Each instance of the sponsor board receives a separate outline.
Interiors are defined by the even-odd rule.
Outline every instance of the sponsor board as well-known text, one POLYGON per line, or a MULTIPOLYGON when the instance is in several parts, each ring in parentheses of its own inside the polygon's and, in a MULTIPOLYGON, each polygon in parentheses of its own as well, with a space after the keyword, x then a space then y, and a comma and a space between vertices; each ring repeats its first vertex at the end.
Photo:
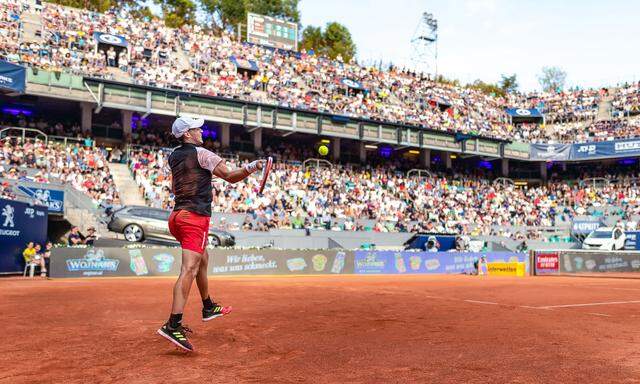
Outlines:
POLYGON ((518 276, 520 277, 525 276, 525 262, 491 262, 487 264, 487 269, 488 275, 501 276, 518 276))
POLYGON ((106 272, 116 273, 121 260, 107 258, 104 253, 104 249, 85 248, 85 254, 80 258, 67 259, 66 262, 67 271, 71 273, 79 273, 84 276, 101 276, 106 272))
POLYGON ((210 274, 225 274, 229 275, 236 274, 340 274, 353 272, 353 252, 332 250, 308 251, 302 251, 268 250, 219 250, 213 252, 214 260, 210 268, 210 274))
POLYGON ((612 251, 614 252, 592 251, 563 251, 559 263, 559 271, 563 273, 586 273, 609 272, 640 272, 640 253, 636 252, 612 251))
POLYGON ((475 269, 474 263, 483 256, 489 262, 523 262, 528 272, 528 256, 523 253, 499 252, 480 253, 470 252, 465 253, 459 252, 422 252, 400 251, 355 251, 354 270, 355 274, 448 274, 473 273, 475 269))
POLYGON ((60 190, 38 188, 28 187, 20 184, 17 188, 35 200, 37 204, 48 207, 49 213, 58 214, 64 213, 64 191, 60 190))
POLYGON ((0 273, 5 273, 22 272, 24 269, 24 261, 22 252, 26 246, 27 242, 32 241, 43 246, 47 238, 48 213, 45 207, 11 200, 0 199, 0 246, 0 273))
MULTIPOLYGON (((136 249, 116 248, 70 248, 54 248, 51 257, 51 277, 115 276, 170 276, 179 274, 181 265, 181 248, 140 248, 136 249)), ((336 274, 353 273, 353 252, 332 250, 323 251, 249 250, 225 250, 209 250, 209 275, 308 274, 336 274)))
POLYGON ((556 252, 551 252, 547 253, 535 253, 535 274, 553 274, 559 272, 559 254, 556 252))
POLYGON ((0 89, 3 89, 16 92, 21 94, 25 92, 26 86, 26 69, 21 66, 13 64, 3 60, 0 60, 0 89))
POLYGON ((556 161, 565 160, 569 160, 570 158, 572 146, 569 144, 531 144, 530 149, 530 158, 533 160, 556 161))

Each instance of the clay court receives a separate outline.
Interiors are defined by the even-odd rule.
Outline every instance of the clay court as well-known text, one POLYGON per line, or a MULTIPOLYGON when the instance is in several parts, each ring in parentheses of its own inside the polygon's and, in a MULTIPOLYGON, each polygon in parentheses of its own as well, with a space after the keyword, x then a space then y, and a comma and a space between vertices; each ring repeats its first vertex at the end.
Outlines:
POLYGON ((186 383, 215 381, 229 383, 346 383, 394 382, 475 383, 640 383, 640 283, 633 279, 546 277, 512 278, 457 276, 326 276, 322 277, 251 277, 210 279, 215 298, 235 308, 231 315, 204 324, 199 318, 200 305, 195 286, 183 321, 196 332, 191 338, 197 352, 190 354, 179 352, 154 332, 168 316, 173 278, 50 280, 0 279, 0 308, 5 324, 0 376, 1 383, 186 383))

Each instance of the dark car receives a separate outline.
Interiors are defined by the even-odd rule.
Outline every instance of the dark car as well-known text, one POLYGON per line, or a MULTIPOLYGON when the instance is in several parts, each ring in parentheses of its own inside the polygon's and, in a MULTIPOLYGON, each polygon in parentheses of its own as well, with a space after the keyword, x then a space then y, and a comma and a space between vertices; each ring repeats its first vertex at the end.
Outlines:
MULTIPOLYGON (((153 239, 176 240, 169 231, 168 225, 168 221, 171 211, 143 206, 126 206, 112 213, 108 227, 110 231, 122 233, 127 241, 132 242, 138 242, 148 239, 153 239)), ((208 236, 208 247, 223 246, 235 246, 235 237, 230 233, 210 228, 208 236)))

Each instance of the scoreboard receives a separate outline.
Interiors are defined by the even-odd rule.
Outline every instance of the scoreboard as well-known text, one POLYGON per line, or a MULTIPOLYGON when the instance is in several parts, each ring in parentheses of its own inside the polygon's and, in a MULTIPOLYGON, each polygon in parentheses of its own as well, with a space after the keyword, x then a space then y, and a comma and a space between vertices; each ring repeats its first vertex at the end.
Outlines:
POLYGON ((291 50, 297 51, 298 47, 298 24, 271 17, 252 13, 248 13, 247 20, 247 41, 251 43, 258 44, 280 49, 291 50))

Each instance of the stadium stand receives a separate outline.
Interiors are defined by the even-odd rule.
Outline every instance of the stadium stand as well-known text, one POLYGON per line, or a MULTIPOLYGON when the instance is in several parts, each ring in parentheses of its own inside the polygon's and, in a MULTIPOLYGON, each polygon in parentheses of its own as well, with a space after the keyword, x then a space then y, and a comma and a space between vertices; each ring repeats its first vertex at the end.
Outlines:
MULTIPOLYGON (((134 20, 125 12, 102 14, 46 3, 37 8, 29 1, 13 0, 0 2, 0 59, 33 67, 154 87, 166 88, 380 121, 420 125, 443 131, 465 133, 532 143, 564 143, 613 140, 640 136, 640 119, 634 117, 638 110, 640 96, 638 83, 610 89, 591 89, 531 94, 487 95, 475 89, 450 85, 395 67, 383 70, 304 53, 285 52, 237 42, 228 34, 216 35, 196 27, 168 28, 159 20, 144 22, 134 20), (544 115, 544 122, 513 123, 509 117, 506 108, 536 108, 544 115), (117 51, 99 46, 93 37, 97 31, 125 37, 128 49, 117 51), (25 20, 39 19, 41 33, 25 33, 25 20), (601 119, 604 104, 611 105, 611 117, 601 119)), ((544 238, 538 228, 567 227, 573 218, 589 214, 607 215, 613 223, 621 219, 634 224, 640 214, 635 173, 627 170, 589 168, 588 173, 552 172, 549 185, 521 187, 494 183, 495 174, 460 169, 446 173, 431 173, 429 177, 406 176, 410 166, 399 159, 369 159, 367 167, 338 161, 332 168, 305 168, 302 161, 314 156, 312 149, 280 142, 257 149, 253 155, 272 154, 279 160, 264 197, 255 196, 251 182, 225 186, 217 182, 213 208, 218 214, 239 215, 241 222, 230 223, 231 228, 263 231, 271 229, 312 228, 342 231, 366 230, 384 232, 431 231, 525 239, 544 238), (584 184, 593 177, 605 177, 602 185, 584 184)), ((14 139, 3 139, 0 176, 8 180, 68 183, 91 198, 97 206, 116 206, 121 203, 107 161, 125 161, 147 205, 167 209, 173 206, 166 160, 169 151, 161 148, 174 144, 167 129, 160 125, 148 125, 122 138, 126 148, 94 147, 91 141, 66 145, 34 141, 19 145, 14 139)), ((77 121, 50 121, 42 116, 1 114, 0 126, 35 128, 49 135, 91 139, 77 121)), ((223 155, 232 165, 241 166, 245 160, 236 148, 223 148, 218 140, 207 138, 204 146, 223 155)), ((11 185, 1 184, 0 195, 16 198, 11 185)))
MULTIPOLYGON (((218 36, 197 27, 167 28, 160 19, 147 22, 135 20, 124 11, 117 13, 113 11, 102 14, 46 3, 38 14, 28 1, 13 0, 0 3, 0 33, 10 38, 0 40, 0 59, 46 69, 152 86, 241 99, 295 108, 370 119, 379 121, 415 124, 440 130, 468 133, 497 138, 536 142, 569 142, 608 135, 610 124, 583 126, 594 121, 605 90, 583 90, 527 95, 510 95, 506 98, 495 97, 470 88, 454 86, 432 81, 424 76, 394 67, 384 70, 303 53, 285 52, 237 42, 229 35, 218 36), (504 111, 506 107, 523 108, 537 108, 545 115, 545 124, 511 124, 504 111), (125 37, 128 48, 117 52, 112 48, 99 50, 93 35, 97 31, 125 37), (42 38, 29 40, 22 30, 24 14, 37 15, 42 21, 42 38)), ((638 108, 638 85, 615 90, 612 103, 618 114, 629 115, 638 108)), ((626 134, 636 135, 634 130, 625 130, 626 134)))
MULTIPOLYGON (((579 178, 588 179, 604 175, 613 182, 598 186, 586 185, 575 179, 569 184, 564 180, 555 181, 546 186, 522 188, 495 184, 486 178, 474 177, 465 172, 424 178, 407 176, 391 166, 371 168, 356 167, 352 165, 336 166, 330 169, 303 168, 300 162, 296 165, 285 162, 279 164, 263 197, 255 195, 251 182, 228 185, 216 181, 213 208, 218 213, 246 213, 247 217, 243 229, 259 230, 301 228, 321 228, 329 230, 370 230, 382 232, 416 231, 460 233, 474 235, 498 235, 516 238, 522 237, 526 227, 554 227, 569 224, 573 217, 595 213, 604 214, 603 207, 615 207, 617 216, 628 218, 640 214, 640 196, 636 190, 637 174, 629 171, 616 175, 608 169, 590 169, 590 173, 583 173, 579 178)), ((165 165, 168 152, 139 149, 129 156, 129 165, 142 192, 151 206, 168 208, 172 206, 170 175, 165 165)), ((530 239, 539 236, 535 232, 526 234, 530 239)))

